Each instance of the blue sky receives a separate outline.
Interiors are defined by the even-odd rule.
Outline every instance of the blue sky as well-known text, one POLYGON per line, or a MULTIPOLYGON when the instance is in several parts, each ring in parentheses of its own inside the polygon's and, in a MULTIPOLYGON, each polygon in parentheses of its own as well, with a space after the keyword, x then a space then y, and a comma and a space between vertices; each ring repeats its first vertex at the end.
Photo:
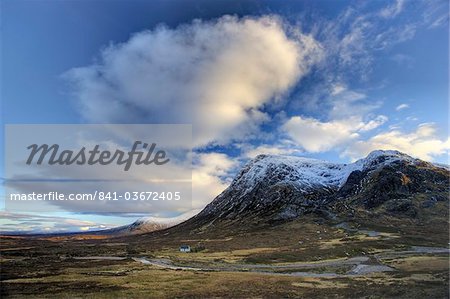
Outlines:
MULTIPOLYGON (((193 188, 198 190, 200 201, 195 208, 201 208, 224 188, 241 164, 258 153, 294 154, 345 163, 363 157, 373 149, 397 149, 419 158, 447 164, 449 145, 448 138, 448 1, 190 1, 21 1, 3 0, 1 4, 2 39, 2 120, 3 124, 113 123, 193 123, 196 152, 193 188)), ((41 214, 30 221, 7 213, 2 221, 8 227, 55 230, 55 224, 62 219, 71 219, 64 228, 74 230, 129 223, 134 218, 66 213, 47 220, 41 214)))

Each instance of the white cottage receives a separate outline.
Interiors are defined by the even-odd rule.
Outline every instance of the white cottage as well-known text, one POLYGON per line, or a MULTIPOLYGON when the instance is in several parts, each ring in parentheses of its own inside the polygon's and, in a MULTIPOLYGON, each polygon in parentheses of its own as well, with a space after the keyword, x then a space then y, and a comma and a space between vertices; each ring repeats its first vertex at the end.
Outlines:
POLYGON ((191 250, 190 246, 188 245, 183 245, 179 247, 179 251, 182 252, 190 252, 191 250))

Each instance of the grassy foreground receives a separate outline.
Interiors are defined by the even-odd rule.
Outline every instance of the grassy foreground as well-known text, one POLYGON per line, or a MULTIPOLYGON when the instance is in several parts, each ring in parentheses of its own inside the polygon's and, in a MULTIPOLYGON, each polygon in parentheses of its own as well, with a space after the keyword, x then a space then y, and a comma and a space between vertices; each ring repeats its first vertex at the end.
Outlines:
POLYGON ((448 298, 449 269, 447 228, 443 226, 421 226, 414 229, 410 226, 388 225, 381 227, 367 227, 348 230, 330 224, 316 223, 314 218, 307 221, 295 222, 251 232, 229 232, 194 235, 156 234, 110 239, 95 238, 82 240, 47 237, 31 238, 1 237, 1 298, 210 298, 308 298, 312 297, 333 298, 448 298), (335 265, 335 261, 344 261, 350 258, 366 258, 365 264, 386 266, 394 269, 389 272, 350 274, 355 265, 335 265), (133 257, 167 260, 175 265, 190 267, 197 267, 197 271, 168 269, 135 261, 133 257), (178 253, 178 244, 188 244, 202 249, 192 253, 178 253), (103 260, 84 260, 79 258, 94 256, 124 258, 103 260), (294 268, 275 268, 259 272, 258 267, 282 267, 287 265, 294 268), (412 246, 420 246, 431 250, 411 251, 412 246), (433 252, 433 248, 440 248, 441 252, 433 252), (313 266, 305 269, 305 264, 313 266))

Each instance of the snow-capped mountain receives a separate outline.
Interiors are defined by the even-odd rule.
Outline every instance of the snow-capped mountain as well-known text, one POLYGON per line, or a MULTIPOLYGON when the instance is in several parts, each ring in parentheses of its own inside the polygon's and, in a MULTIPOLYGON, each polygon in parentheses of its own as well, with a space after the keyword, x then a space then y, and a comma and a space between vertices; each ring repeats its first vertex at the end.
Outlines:
POLYGON ((250 161, 241 171, 231 185, 242 190, 244 194, 251 191, 259 182, 268 180, 275 184, 287 182, 296 184, 301 191, 308 191, 319 187, 338 188, 344 184, 351 173, 356 170, 362 171, 367 169, 371 169, 402 160, 410 163, 414 163, 418 160, 397 151, 382 151, 380 150, 372 152, 365 158, 350 164, 337 164, 315 159, 293 156, 261 155, 250 161))
POLYGON ((341 213, 353 213, 357 205, 369 210, 381 206, 394 212, 397 208, 413 215, 420 204, 414 200, 417 194, 428 193, 421 201, 428 200, 432 193, 435 201, 447 200, 449 171, 444 168, 409 156, 397 151, 384 151, 378 150, 370 153, 367 157, 350 164, 337 164, 319 160, 292 156, 260 155, 246 164, 226 190, 217 197, 200 213, 194 217, 193 222, 210 223, 220 220, 247 219, 253 221, 284 221, 297 218, 304 214, 316 212, 333 217, 341 213))
POLYGON ((167 218, 157 217, 144 217, 137 220, 131 224, 109 229, 96 232, 103 235, 122 235, 139 234, 151 232, 165 229, 177 225, 190 218, 197 214, 200 210, 193 210, 174 217, 167 218))

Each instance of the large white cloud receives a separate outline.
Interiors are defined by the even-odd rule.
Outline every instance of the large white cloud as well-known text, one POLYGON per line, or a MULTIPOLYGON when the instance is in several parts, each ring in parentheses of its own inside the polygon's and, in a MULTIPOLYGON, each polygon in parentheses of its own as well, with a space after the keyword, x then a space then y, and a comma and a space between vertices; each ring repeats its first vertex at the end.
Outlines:
POLYGON ((330 91, 330 95, 326 100, 330 105, 327 120, 323 121, 312 117, 298 116, 293 116, 287 119, 283 125, 282 130, 299 145, 306 150, 310 152, 320 152, 334 149, 338 146, 343 146, 360 137, 360 133, 372 130, 384 124, 388 119, 386 116, 382 115, 368 117, 368 113, 378 107, 379 103, 367 101, 364 93, 348 90, 346 86, 338 84, 333 86, 330 91))
POLYGON ((222 143, 241 138, 258 127, 261 122, 268 120, 269 116, 259 110, 263 105, 283 95, 321 58, 321 46, 310 36, 304 35, 275 16, 266 16, 257 18, 225 16, 215 21, 197 21, 172 29, 162 26, 150 31, 144 31, 134 35, 127 42, 110 46, 102 51, 99 62, 89 66, 72 69, 66 74, 73 84, 75 95, 79 101, 81 112, 88 121, 97 122, 192 123, 194 144, 200 146, 213 142, 222 143))
POLYGON ((366 123, 362 122, 359 117, 352 117, 347 119, 333 120, 326 122, 322 122, 316 119, 298 116, 294 116, 287 121, 283 127, 290 137, 301 146, 301 147, 310 152, 318 152, 327 151, 355 139, 359 137, 358 132, 372 129, 382 124, 387 119, 383 116, 380 116, 376 119, 370 121, 366 123))

